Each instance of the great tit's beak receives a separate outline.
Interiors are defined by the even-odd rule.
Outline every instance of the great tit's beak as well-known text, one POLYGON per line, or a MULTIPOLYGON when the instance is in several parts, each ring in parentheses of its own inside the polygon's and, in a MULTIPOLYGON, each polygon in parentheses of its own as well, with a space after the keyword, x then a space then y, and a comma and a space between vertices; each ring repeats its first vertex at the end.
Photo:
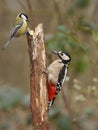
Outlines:
POLYGON ((30 22, 28 18, 27 22, 30 22))

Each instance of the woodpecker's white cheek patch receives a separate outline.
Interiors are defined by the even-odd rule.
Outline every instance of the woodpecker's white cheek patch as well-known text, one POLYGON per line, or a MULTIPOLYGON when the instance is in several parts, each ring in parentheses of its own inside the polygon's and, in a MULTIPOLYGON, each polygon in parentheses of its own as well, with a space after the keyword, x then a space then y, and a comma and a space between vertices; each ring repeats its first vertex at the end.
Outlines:
POLYGON ((63 57, 64 60, 69 60, 69 56, 65 55, 63 57))

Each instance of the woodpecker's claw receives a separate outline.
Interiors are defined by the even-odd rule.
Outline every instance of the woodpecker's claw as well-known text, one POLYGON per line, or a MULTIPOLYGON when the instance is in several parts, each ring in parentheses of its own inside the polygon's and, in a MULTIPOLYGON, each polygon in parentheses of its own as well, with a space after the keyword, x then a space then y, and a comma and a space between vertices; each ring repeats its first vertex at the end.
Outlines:
POLYGON ((48 74, 48 71, 46 67, 43 71, 45 74, 48 74))

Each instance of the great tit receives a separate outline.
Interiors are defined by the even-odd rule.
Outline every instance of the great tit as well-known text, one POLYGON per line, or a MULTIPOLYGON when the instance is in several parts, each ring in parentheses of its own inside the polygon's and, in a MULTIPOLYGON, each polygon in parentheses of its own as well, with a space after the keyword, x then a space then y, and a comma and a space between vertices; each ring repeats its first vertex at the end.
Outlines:
POLYGON ((2 49, 3 50, 8 46, 12 39, 15 39, 13 38, 18 37, 24 34, 26 34, 27 30, 27 28, 28 16, 24 13, 19 13, 16 18, 15 20, 14 27, 11 32, 10 36, 8 40, 2 49))

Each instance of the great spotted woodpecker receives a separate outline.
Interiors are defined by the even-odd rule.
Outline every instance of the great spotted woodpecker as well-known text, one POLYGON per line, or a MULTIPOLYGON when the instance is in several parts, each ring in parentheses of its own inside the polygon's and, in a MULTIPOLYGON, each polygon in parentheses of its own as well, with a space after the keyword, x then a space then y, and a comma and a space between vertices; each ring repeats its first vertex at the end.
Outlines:
POLYGON ((55 54, 60 58, 51 63, 47 69, 47 83, 48 99, 48 108, 50 108, 53 103, 55 99, 57 94, 58 94, 62 87, 65 79, 66 77, 67 72, 68 64, 71 60, 71 59, 70 55, 65 52, 61 52, 61 51, 58 52, 53 50, 52 52, 55 54))

